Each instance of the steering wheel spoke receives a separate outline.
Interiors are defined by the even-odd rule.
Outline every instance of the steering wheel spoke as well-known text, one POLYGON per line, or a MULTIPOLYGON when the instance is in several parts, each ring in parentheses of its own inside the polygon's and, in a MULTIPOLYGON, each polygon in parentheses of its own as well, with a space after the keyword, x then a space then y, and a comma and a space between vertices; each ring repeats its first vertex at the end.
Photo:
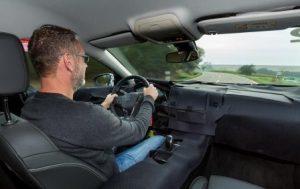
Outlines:
POLYGON ((118 93, 120 94, 117 94, 122 96, 123 95, 129 94, 124 90, 120 89, 118 93))

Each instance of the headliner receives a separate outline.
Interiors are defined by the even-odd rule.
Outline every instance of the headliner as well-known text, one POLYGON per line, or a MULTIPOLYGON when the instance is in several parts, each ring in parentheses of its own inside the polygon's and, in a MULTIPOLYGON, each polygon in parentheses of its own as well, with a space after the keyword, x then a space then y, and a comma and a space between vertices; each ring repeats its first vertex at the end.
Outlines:
POLYGON ((206 17, 215 15, 231 13, 241 13, 274 9, 274 8, 300 5, 299 0, 254 0, 250 1, 242 0, 164 0, 160 1, 154 0, 90 0, 86 1, 80 0, 4 0, 0 1, 0 31, 12 33, 20 37, 29 37, 34 29, 44 24, 54 24, 67 27, 77 32, 84 42, 126 31, 130 31, 130 24, 137 18, 156 15, 164 13, 175 13, 182 23, 187 28, 193 28, 197 27, 195 22, 206 17))

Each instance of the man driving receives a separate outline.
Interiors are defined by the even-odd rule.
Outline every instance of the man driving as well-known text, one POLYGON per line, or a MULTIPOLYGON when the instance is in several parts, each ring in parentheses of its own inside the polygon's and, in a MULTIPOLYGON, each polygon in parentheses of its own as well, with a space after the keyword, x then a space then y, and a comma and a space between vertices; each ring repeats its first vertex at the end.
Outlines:
POLYGON ((152 85, 144 89, 144 99, 137 114, 134 119, 130 120, 121 119, 107 110, 116 96, 116 94, 109 94, 101 105, 97 105, 87 102, 73 101, 73 95, 76 90, 84 84, 87 65, 85 61, 86 57, 84 49, 74 32, 68 29, 52 25, 44 25, 34 31, 30 39, 28 49, 29 54, 32 60, 36 71, 40 77, 40 82, 41 86, 38 92, 32 97, 27 100, 22 110, 22 117, 30 121, 47 134, 58 147, 61 150, 88 163, 96 168, 101 172, 108 177, 112 176, 115 172, 123 171, 146 157, 150 150, 158 148, 164 142, 164 137, 158 136, 149 138, 120 154, 115 156, 112 147, 117 146, 131 145, 138 142, 145 137, 150 121, 151 115, 154 110, 154 102, 158 95, 157 89, 152 85))

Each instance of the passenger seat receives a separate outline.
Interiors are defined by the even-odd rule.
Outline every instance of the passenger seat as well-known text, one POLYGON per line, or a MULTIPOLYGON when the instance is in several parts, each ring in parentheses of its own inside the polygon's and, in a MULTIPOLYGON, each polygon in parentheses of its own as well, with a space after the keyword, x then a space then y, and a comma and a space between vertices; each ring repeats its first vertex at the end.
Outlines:
POLYGON ((264 188, 247 182, 236 179, 223 176, 213 175, 211 175, 209 181, 205 177, 201 176, 198 177, 194 179, 189 188, 190 189, 262 189, 264 188))

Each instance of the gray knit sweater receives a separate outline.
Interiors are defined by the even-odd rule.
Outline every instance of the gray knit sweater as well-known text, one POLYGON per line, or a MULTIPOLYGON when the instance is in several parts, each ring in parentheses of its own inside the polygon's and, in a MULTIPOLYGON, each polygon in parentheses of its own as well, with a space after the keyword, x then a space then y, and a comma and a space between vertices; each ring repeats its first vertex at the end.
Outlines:
POLYGON ((146 96, 136 117, 130 121, 121 119, 102 107, 91 103, 74 101, 60 94, 54 93, 44 93, 38 92, 32 97, 27 100, 22 110, 22 117, 26 119, 38 127, 47 134, 58 147, 61 150, 88 163, 96 168, 109 178, 117 171, 112 147, 132 144, 142 139, 145 135, 150 124, 150 118, 154 109, 153 100, 150 96, 146 96))

